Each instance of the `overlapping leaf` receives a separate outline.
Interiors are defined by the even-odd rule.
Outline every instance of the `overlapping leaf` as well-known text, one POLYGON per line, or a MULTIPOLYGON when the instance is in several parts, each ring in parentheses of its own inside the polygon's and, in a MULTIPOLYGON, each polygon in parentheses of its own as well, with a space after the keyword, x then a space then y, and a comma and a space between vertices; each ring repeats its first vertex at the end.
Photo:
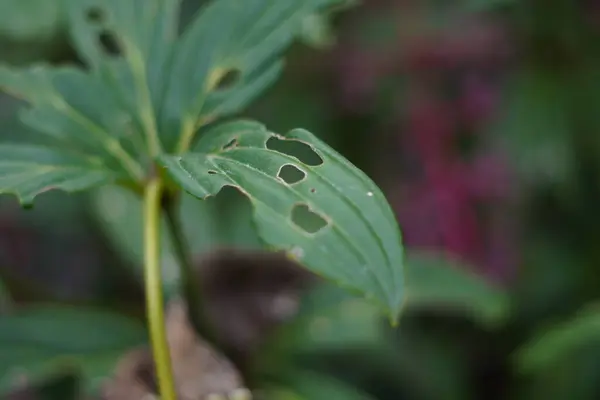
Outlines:
POLYGON ((305 130, 294 130, 282 136, 269 132, 260 124, 247 120, 223 124, 204 134, 196 146, 196 152, 180 156, 163 156, 160 160, 172 177, 187 191, 201 199, 216 194, 225 186, 232 186, 243 192, 250 200, 254 209, 254 219, 259 235, 268 245, 289 251, 309 269, 345 287, 364 294, 385 308, 395 320, 403 303, 403 252, 400 234, 394 215, 382 193, 368 177, 339 154, 305 130), (301 160, 284 152, 282 146, 291 145, 304 146, 312 157, 301 160))
POLYGON ((94 164, 91 160, 48 147, 29 145, 0 145, 0 193, 5 192, 17 194, 23 204, 30 205, 38 193, 54 189, 60 189, 68 191, 74 191, 86 189, 94 186, 110 182, 118 178, 118 174, 94 164))
POLYGON ((245 106, 275 80, 281 67, 280 54, 302 30, 303 23, 308 16, 329 5, 340 3, 345 0, 249 0, 242 2, 235 0, 220 0, 210 2, 184 31, 180 38, 176 37, 179 0, 160 1, 74 0, 70 15, 73 22, 73 36, 80 51, 97 70, 117 87, 121 87, 120 94, 124 104, 138 117, 138 122, 149 135, 159 132, 166 151, 183 150, 202 121, 235 112, 245 106), (109 38, 115 41, 124 58, 106 64, 107 42, 109 38), (157 115, 154 122, 151 117, 152 111, 157 115))
POLYGON ((491 326, 503 323, 509 315, 509 295, 500 288, 494 286, 483 278, 469 271, 456 260, 435 253, 419 252, 408 252, 406 262, 407 296, 407 307, 417 309, 426 307, 447 308, 464 312, 491 326))
POLYGON ((54 162, 51 169, 34 168, 26 150, 16 153, 9 165, 0 164, 0 177, 9 176, 10 187, 0 186, 0 192, 15 192, 24 202, 30 202, 36 194, 49 188, 83 189, 100 183, 118 181, 142 181, 152 157, 161 152, 186 151, 197 129, 205 121, 237 111, 262 92, 276 77, 281 65, 280 54, 302 30, 303 20, 327 6, 343 0, 249 0, 242 3, 235 0, 215 0, 205 7, 179 37, 179 0, 65 0, 69 26, 75 46, 90 69, 38 65, 25 70, 0 66, 0 88, 31 104, 21 117, 24 123, 40 134, 40 142, 53 145, 54 159, 69 158, 69 163, 54 162), (83 176, 77 185, 62 184, 71 180, 76 169, 83 176), (38 184, 27 183, 23 190, 18 182, 27 182, 27 176, 34 176, 38 184), (74 163, 71 153, 64 153, 63 149, 78 153, 78 161, 74 163))
POLYGON ((374 400, 375 398, 362 390, 347 382, 342 381, 327 375, 307 370, 298 369, 288 372, 287 376, 282 379, 284 383, 281 387, 270 388, 265 391, 264 400, 300 400, 319 399, 342 400, 374 400))
POLYGON ((522 371, 528 373, 539 372, 546 368, 554 367, 578 352, 586 349, 586 346, 594 345, 597 349, 600 344, 600 309, 597 303, 587 307, 571 319, 551 327, 547 327, 539 331, 533 339, 517 352, 517 361, 522 371))
POLYGON ((84 372, 87 387, 91 389, 111 372, 116 362, 124 352, 145 342, 145 332, 143 324, 132 321, 122 316, 98 310, 52 306, 31 306, 0 319, 0 391, 11 387, 19 377, 25 376, 30 381, 35 381, 58 368, 65 368, 69 371, 80 370, 84 372))

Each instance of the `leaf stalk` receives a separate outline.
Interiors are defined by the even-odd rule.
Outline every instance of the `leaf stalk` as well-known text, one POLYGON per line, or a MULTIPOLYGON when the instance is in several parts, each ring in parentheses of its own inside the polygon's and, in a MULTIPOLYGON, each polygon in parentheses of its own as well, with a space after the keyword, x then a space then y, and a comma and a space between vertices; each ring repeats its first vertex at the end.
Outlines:
POLYGON ((147 316, 153 355, 160 396, 162 400, 177 400, 170 355, 165 326, 163 293, 162 288, 162 278, 160 264, 160 221, 161 199, 163 191, 163 185, 160 177, 153 177, 146 185, 144 195, 144 262, 146 293, 147 316))

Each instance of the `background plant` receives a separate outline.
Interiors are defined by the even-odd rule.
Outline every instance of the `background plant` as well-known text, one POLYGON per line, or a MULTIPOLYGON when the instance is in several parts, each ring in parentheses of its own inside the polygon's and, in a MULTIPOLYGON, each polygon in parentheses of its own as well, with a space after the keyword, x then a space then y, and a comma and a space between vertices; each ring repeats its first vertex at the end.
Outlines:
MULTIPOLYGON (((596 14, 593 2, 544 1, 398 2, 380 0, 366 3, 335 18, 337 42, 331 50, 316 52, 299 45, 292 46, 281 80, 242 113, 264 123, 275 132, 285 132, 294 125, 313 131, 373 177, 387 195, 398 214, 408 248, 406 304, 399 330, 392 331, 378 315, 329 285, 307 292, 297 316, 267 337, 264 347, 251 358, 246 376, 251 387, 272 388, 274 398, 330 398, 426 399, 467 398, 596 398, 595 298, 598 292, 596 280, 595 177, 597 170, 594 90, 596 14)), ((139 199, 119 187, 108 186, 88 194, 65 196, 51 191, 38 198, 34 209, 23 214, 6 198, 2 204, 1 273, 11 294, 2 303, 4 312, 20 313, 24 307, 36 309, 40 301, 79 303, 87 317, 90 303, 141 319, 143 313, 139 283, 143 250, 139 199)), ((196 263, 206 262, 199 255, 215 247, 258 248, 262 245, 252 229, 252 206, 233 190, 201 203, 184 194, 179 211, 196 263)), ((64 353, 79 353, 88 386, 95 387, 112 367, 93 368, 95 340, 69 348, 81 338, 79 331, 56 319, 57 333, 45 335, 50 347, 61 351, 31 353, 36 323, 25 325, 15 334, 15 323, 2 325, 3 338, 20 337, 22 346, 2 339, 4 346, 23 349, 2 365, 30 366, 30 380, 40 377, 43 391, 61 391, 64 399, 73 380, 56 380, 47 371, 70 373, 64 353)), ((167 233, 162 258, 166 296, 179 292, 177 262, 167 233)), ((4 38, 19 43, 19 52, 30 51, 29 59, 72 60, 76 55, 61 38, 55 54, 45 55, 19 36, 4 38)), ((114 355, 143 340, 125 332, 114 328, 114 355)), ((5 118, 3 136, 18 141, 28 132, 5 118)), ((270 273, 257 267, 261 289, 280 287, 270 273)), ((189 20, 199 2, 183 2, 183 20, 189 20)), ((219 286, 218 295, 208 301, 242 298, 219 286)), ((321 27, 302 37, 305 43, 315 44, 313 39, 328 30, 321 27)), ((11 115, 16 103, 3 99, 2 114, 11 115)), ((19 368, 12 368, 7 381, 19 382, 19 368)), ((14 55, 4 52, 1 56, 15 63, 14 55)), ((231 319, 227 310, 216 321, 231 319)))

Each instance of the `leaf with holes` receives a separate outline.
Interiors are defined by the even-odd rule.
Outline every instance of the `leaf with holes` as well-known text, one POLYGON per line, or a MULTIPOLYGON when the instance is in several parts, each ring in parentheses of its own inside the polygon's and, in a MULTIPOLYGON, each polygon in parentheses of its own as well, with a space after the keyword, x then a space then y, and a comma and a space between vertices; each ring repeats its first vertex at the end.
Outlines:
POLYGON ((116 182, 128 185, 141 185, 150 169, 150 161, 161 152, 180 152, 188 148, 198 128, 206 121, 238 111, 263 91, 276 78, 281 66, 280 54, 303 30, 304 21, 328 6, 340 3, 345 0, 249 0, 242 3, 236 0, 215 0, 206 5, 179 37, 180 0, 64 0, 65 14, 72 40, 87 69, 36 65, 22 70, 0 65, 0 88, 30 104, 22 115, 22 122, 35 131, 33 147, 16 148, 16 144, 1 149, 3 153, 15 150, 8 160, 0 160, 0 192, 16 193, 23 203, 30 203, 38 193, 51 189, 80 190, 105 183, 116 182))
POLYGON ((309 269, 347 288, 361 293, 387 310, 395 321, 404 300, 403 281, 403 253, 400 234, 394 214, 380 190, 368 177, 339 154, 306 130, 296 129, 282 136, 270 132, 261 124, 249 121, 238 121, 223 124, 214 128, 201 137, 194 152, 179 156, 164 156, 159 159, 172 178, 190 193, 202 199, 216 194, 225 186, 232 186, 244 193, 253 205, 255 225, 261 238, 270 246, 288 251, 309 269), (301 160, 290 153, 302 154, 301 160))
POLYGON ((281 68, 280 53, 298 36, 304 33, 306 18, 329 6, 344 3, 348 0, 216 0, 203 7, 178 39, 177 34, 177 18, 179 14, 179 0, 141 0, 133 1, 111 0, 72 0, 71 18, 75 43, 87 60, 116 87, 121 87, 121 97, 132 112, 138 116, 137 124, 154 133, 159 132, 166 152, 186 150, 198 127, 207 120, 237 112, 264 91, 277 77, 281 68), (111 64, 106 62, 106 53, 116 56, 111 64), (150 117, 155 112, 155 121, 150 117))
POLYGON ((98 310, 64 306, 36 305, 19 309, 13 314, 2 316, 0 320, 0 392, 10 388, 20 376, 34 382, 56 372, 56 369, 81 370, 86 378, 86 388, 90 390, 97 389, 98 384, 111 373, 118 359, 128 350, 145 343, 146 335, 144 325, 120 315, 98 310))

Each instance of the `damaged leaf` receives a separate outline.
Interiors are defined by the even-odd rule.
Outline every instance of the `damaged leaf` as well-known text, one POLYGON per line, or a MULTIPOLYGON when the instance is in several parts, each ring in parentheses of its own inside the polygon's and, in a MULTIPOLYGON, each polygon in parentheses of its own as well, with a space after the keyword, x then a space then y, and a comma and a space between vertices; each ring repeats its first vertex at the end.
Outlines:
POLYGON ((259 236, 270 246, 287 252, 310 270, 347 288, 360 293, 383 308, 396 320, 404 299, 403 254, 400 232, 394 215, 382 192, 367 176, 339 154, 306 130, 296 129, 282 136, 269 132, 262 124, 249 121, 238 121, 223 124, 207 132, 200 138, 194 152, 180 156, 164 156, 159 159, 172 178, 191 194, 203 199, 216 194, 225 186, 235 187, 246 195, 252 204, 254 220, 259 236), (292 179, 282 174, 284 166, 290 166, 302 175, 300 179, 292 179), (301 160, 290 154, 292 147, 302 147, 310 153, 301 160))
POLYGON ((33 133, 31 142, 3 145, 0 149, 0 193, 15 193, 23 204, 30 205, 36 195, 54 189, 78 191, 109 183, 119 183, 129 187, 142 185, 155 156, 162 152, 184 152, 189 148, 198 129, 206 122, 238 111, 263 92, 277 77, 282 65, 280 54, 303 30, 303 21, 325 7, 337 4, 343 0, 249 0, 242 3, 236 0, 216 0, 208 3, 179 36, 180 0, 64 0, 66 23, 75 47, 87 68, 41 64, 21 69, 0 65, 0 89, 29 104, 21 113, 21 120, 33 133))

